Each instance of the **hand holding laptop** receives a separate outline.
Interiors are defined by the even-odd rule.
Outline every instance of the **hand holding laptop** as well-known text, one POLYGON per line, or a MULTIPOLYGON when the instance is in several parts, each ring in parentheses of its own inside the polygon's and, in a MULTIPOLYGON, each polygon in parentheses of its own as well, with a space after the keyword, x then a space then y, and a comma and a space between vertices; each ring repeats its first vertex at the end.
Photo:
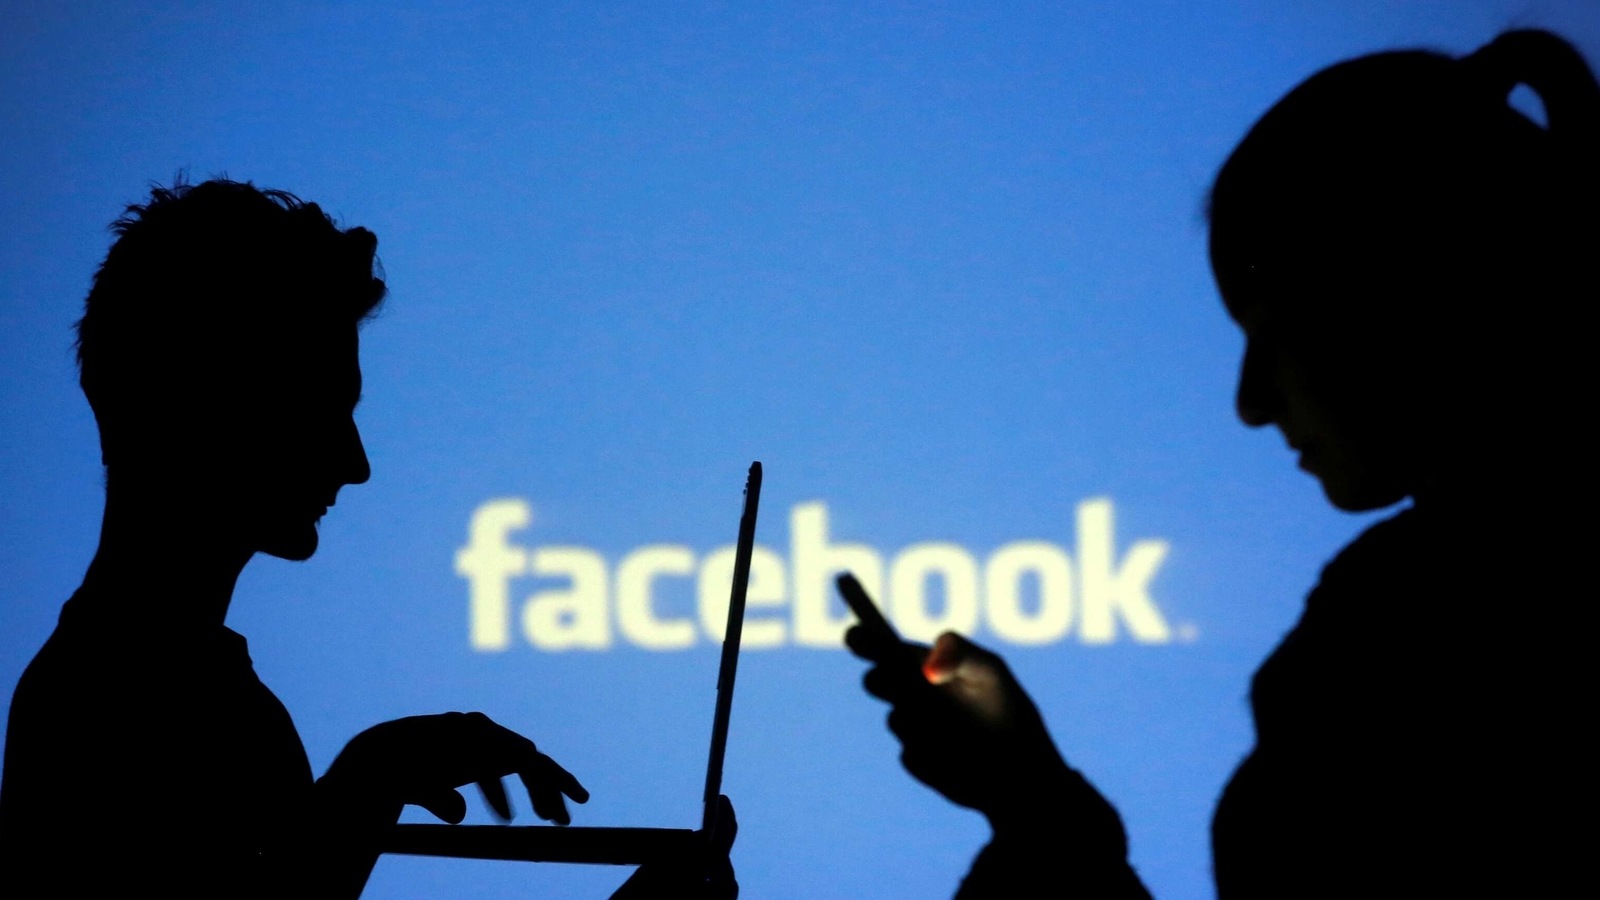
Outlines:
POLYGON ((731 801, 724 795, 718 795, 715 816, 718 823, 705 846, 705 855, 693 854, 643 865, 613 894, 611 900, 651 900, 655 898, 692 898, 696 900, 735 900, 739 891, 730 855, 737 831, 737 823, 731 801))

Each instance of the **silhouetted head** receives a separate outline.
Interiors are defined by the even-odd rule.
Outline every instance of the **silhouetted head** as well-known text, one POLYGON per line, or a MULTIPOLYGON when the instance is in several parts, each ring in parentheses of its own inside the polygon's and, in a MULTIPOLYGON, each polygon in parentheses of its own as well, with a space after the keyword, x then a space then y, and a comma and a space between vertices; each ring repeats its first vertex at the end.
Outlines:
POLYGON ((1239 416, 1251 426, 1277 425, 1336 506, 1350 510, 1373 509, 1444 486, 1492 484, 1499 490, 1515 483, 1538 449, 1573 426, 1578 323, 1596 296, 1596 151, 1600 149, 1600 89, 1577 51, 1550 33, 1519 30, 1459 59, 1424 51, 1379 53, 1331 66, 1292 90, 1254 126, 1218 174, 1211 198, 1211 262, 1224 302, 1248 338, 1237 395, 1239 416), (1516 85, 1531 87, 1543 104, 1548 125, 1539 125, 1507 104, 1516 85))
POLYGON ((79 378, 99 425, 109 491, 125 485, 144 502, 178 503, 196 528, 245 548, 292 559, 308 558, 317 546, 316 523, 343 485, 364 482, 371 473, 352 415, 361 390, 356 330, 385 296, 385 284, 375 273, 376 238, 363 228, 340 230, 320 209, 285 192, 260 190, 247 183, 217 180, 153 190, 147 203, 133 206, 112 226, 117 238, 97 273, 78 327, 79 378))

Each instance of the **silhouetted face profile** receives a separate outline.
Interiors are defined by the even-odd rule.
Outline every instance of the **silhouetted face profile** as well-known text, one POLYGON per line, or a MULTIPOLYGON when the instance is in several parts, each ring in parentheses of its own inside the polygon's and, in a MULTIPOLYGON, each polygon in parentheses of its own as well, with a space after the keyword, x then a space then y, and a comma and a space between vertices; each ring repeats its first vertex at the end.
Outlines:
POLYGON ((1276 426, 1298 458, 1299 467, 1318 478, 1331 503, 1345 510, 1364 510, 1390 505, 1413 492, 1416 479, 1413 436, 1407 434, 1405 403, 1400 392, 1378 375, 1395 364, 1382 356, 1393 349, 1367 346, 1361 334, 1346 334, 1343 343, 1329 347, 1330 332, 1336 324, 1303 310, 1306 298, 1285 284, 1283 294, 1240 299, 1229 309, 1247 338, 1235 399, 1238 415, 1248 426, 1276 426))
POLYGON ((216 483, 228 499, 220 512, 222 526, 236 531, 240 543, 281 558, 303 561, 318 548, 317 523, 335 503, 341 487, 366 482, 371 471, 353 415, 362 390, 354 323, 341 334, 326 334, 267 386, 253 404, 241 405, 210 437, 199 435, 199 441, 214 441, 216 483))
POLYGON ((1232 198, 1219 198, 1214 212, 1213 259, 1228 311, 1246 335, 1235 398, 1239 418, 1249 426, 1278 428, 1303 469, 1318 479, 1331 503, 1344 510, 1364 510, 1390 505, 1415 492, 1427 475, 1430 453, 1449 451, 1432 445, 1429 430, 1442 426, 1452 401, 1418 371, 1419 354, 1427 354, 1410 311, 1440 304, 1439 292, 1451 289, 1433 267, 1395 252, 1389 241, 1405 242, 1359 221, 1377 210, 1368 202, 1349 207, 1342 199, 1305 191, 1300 208, 1272 201, 1226 206, 1232 198))
POLYGON ((1223 301, 1247 338, 1236 397, 1238 415, 1248 426, 1275 426, 1335 506, 1352 511, 1375 509, 1421 493, 1510 493, 1534 476, 1530 447, 1545 446, 1566 427, 1577 328, 1561 325, 1565 305, 1593 298, 1593 156, 1580 141, 1558 140, 1564 123, 1594 121, 1594 81, 1575 52, 1552 35, 1515 31, 1463 60, 1423 51, 1382 53, 1339 64, 1316 74, 1280 101, 1253 127, 1218 174, 1211 198, 1210 258, 1223 301), (1518 82, 1536 86, 1550 116, 1549 128, 1536 124, 1506 102, 1518 82), (1573 86, 1566 99, 1556 84, 1573 86))
POLYGON ((215 181, 153 192, 150 204, 133 208, 115 227, 120 236, 96 277, 79 330, 80 377, 100 425, 108 489, 145 506, 158 503, 182 513, 208 540, 300 561, 318 548, 317 526, 344 486, 365 482, 371 471, 353 415, 362 389, 357 328, 381 300, 386 288, 373 274, 376 239, 364 229, 339 230, 315 205, 245 184, 215 181))

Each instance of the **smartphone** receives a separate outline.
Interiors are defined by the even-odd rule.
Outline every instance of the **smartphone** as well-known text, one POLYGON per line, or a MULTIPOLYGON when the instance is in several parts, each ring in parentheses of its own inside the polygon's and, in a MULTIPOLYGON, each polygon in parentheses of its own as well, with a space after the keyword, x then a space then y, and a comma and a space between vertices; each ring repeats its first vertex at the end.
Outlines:
POLYGON ((885 639, 898 643, 905 643, 863 588, 857 579, 851 573, 843 573, 836 578, 836 586, 842 598, 864 627, 876 633, 885 639))
POLYGON ((907 643, 896 631, 852 574, 844 573, 837 577, 836 586, 842 598, 864 627, 878 635, 879 639, 891 646, 898 645, 907 652, 909 661, 916 665, 930 684, 939 685, 951 680, 956 670, 937 657, 937 648, 932 652, 927 648, 907 643))

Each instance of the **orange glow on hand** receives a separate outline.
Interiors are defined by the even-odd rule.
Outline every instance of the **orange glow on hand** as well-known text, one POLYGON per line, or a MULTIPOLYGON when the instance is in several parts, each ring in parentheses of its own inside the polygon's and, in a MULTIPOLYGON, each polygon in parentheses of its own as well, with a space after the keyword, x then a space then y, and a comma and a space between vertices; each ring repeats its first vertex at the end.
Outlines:
POLYGON ((923 675, 930 684, 941 685, 954 679, 958 673, 961 662, 958 645, 953 636, 947 633, 940 636, 935 642, 922 665, 923 675))

